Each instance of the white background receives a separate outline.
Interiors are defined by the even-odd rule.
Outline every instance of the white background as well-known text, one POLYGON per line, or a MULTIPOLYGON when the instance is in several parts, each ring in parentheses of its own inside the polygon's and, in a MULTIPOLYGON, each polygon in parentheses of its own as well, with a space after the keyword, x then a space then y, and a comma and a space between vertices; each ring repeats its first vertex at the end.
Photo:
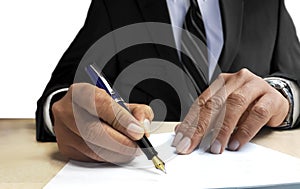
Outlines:
MULTIPOLYGON (((90 0, 2 0, 0 3, 0 61, 1 65, 0 70, 0 118, 34 118, 36 106, 36 102, 42 93, 49 79, 54 68, 64 52, 76 35, 83 24, 90 4, 90 0)), ((300 21, 299 0, 286 0, 287 7, 294 20, 298 32, 300 37, 300 21)))

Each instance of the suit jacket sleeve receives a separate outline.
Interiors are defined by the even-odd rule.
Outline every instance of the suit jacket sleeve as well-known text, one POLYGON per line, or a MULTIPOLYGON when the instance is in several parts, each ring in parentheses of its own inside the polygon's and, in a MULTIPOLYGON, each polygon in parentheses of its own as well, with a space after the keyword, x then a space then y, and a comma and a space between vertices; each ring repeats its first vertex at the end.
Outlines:
MULTIPOLYGON (((284 4, 284 0, 280 0, 278 24, 277 39, 272 62, 272 69, 271 73, 273 73, 272 76, 282 77, 294 81, 299 87, 300 85, 300 46, 295 27, 291 18, 284 4)), ((300 120, 299 117, 294 127, 300 126, 300 120)), ((300 106, 298 103, 298 107, 300 106)))
POLYGON ((43 117, 43 106, 48 96, 53 92, 61 88, 65 88, 70 86, 73 82, 77 67, 81 59, 85 53, 95 41, 110 31, 110 24, 108 14, 105 5, 103 1, 97 0, 92 0, 85 23, 70 46, 64 54, 53 72, 52 76, 43 93, 37 103, 36 118, 36 139, 39 141, 55 141, 55 137, 48 133, 43 117))

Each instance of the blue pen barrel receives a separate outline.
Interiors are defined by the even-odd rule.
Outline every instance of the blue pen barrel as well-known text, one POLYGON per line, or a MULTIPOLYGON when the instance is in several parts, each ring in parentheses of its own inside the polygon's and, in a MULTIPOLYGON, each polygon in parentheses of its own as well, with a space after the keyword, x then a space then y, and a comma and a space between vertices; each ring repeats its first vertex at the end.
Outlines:
POLYGON ((128 107, 121 101, 116 102, 121 106, 129 111, 128 107))
POLYGON ((114 100, 121 106, 127 110, 129 113, 130 111, 126 105, 125 105, 124 101, 117 92, 113 92, 111 95, 114 100))

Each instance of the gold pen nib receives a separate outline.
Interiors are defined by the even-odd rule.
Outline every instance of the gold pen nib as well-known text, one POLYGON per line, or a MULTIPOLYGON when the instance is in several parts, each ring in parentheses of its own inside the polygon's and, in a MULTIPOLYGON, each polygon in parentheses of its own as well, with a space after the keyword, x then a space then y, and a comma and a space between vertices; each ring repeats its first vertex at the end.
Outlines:
POLYGON ((156 168, 157 169, 158 169, 165 173, 166 175, 165 164, 159 157, 155 156, 152 158, 152 161, 154 164, 156 168))

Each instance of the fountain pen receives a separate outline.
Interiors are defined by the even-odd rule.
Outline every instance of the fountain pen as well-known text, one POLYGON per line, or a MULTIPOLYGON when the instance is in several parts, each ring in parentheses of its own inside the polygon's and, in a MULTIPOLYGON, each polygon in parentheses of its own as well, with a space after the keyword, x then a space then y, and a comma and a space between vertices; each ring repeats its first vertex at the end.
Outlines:
MULTIPOLYGON (((130 111, 129 110, 125 104, 124 101, 116 91, 112 89, 112 88, 108 82, 105 78, 103 74, 98 71, 96 65, 93 64, 86 67, 85 70, 89 76, 93 83, 95 83, 97 87, 98 87, 105 90, 116 102, 128 111, 130 111)), ((146 136, 145 135, 139 140, 134 142, 138 143, 137 144, 141 149, 146 156, 148 160, 152 160, 153 163, 156 169, 158 169, 165 173, 166 173, 165 167, 165 163, 158 157, 158 152, 154 149, 152 145, 146 136)))

